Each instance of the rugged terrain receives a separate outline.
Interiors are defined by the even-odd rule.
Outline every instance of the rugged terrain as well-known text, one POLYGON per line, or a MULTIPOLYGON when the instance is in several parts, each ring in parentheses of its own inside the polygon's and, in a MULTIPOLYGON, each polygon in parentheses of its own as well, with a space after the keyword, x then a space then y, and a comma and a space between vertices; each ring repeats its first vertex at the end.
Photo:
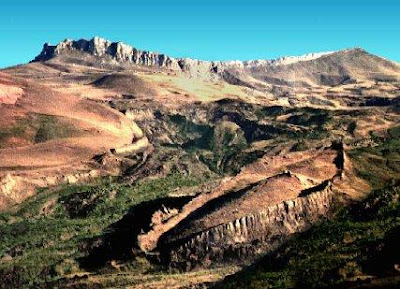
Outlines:
MULTIPOLYGON (((343 252, 338 252, 334 262, 316 274, 317 263, 303 264, 295 255, 297 246, 313 246, 323 235, 333 247, 341 247, 338 240, 330 240, 326 228, 339 231, 344 222, 358 226, 360 211, 364 203, 379 210, 390 206, 390 213, 371 213, 369 223, 380 228, 368 247, 386 241, 386 233, 397 228, 397 221, 386 228, 376 218, 392 220, 397 213, 398 199, 394 193, 389 206, 381 192, 397 192, 397 182, 400 176, 399 142, 400 98, 400 65, 369 53, 359 48, 269 60, 213 62, 184 58, 178 59, 95 37, 90 40, 65 40, 56 45, 45 44, 42 51, 31 63, 3 69, 0 73, 0 273, 4 287, 49 287, 98 288, 124 286, 143 288, 175 287, 204 288, 215 286, 239 287, 248 286, 308 287, 299 276, 314 275, 313 286, 355 286, 354 282, 388 279, 387 274, 366 266, 380 254, 364 254, 362 258, 349 257, 346 245, 352 243, 362 252, 367 245, 345 241, 343 252), (350 261, 355 271, 343 273, 350 261), (239 274, 222 281, 224 277, 242 270, 239 274), (279 272, 273 268, 280 263, 279 272)), ((350 240, 367 238, 349 225, 350 240)), ((301 251, 305 258, 318 258, 317 251, 301 251)), ((398 282, 396 274, 391 272, 390 282, 398 282)))

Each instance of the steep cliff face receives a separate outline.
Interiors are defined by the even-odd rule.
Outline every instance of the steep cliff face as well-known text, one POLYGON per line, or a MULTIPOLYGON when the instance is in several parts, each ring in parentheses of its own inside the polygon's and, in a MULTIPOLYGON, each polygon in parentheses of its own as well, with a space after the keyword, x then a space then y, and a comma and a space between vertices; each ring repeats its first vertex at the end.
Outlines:
POLYGON ((302 197, 280 203, 258 212, 215 227, 174 243, 159 244, 159 248, 162 248, 161 254, 163 261, 174 267, 178 267, 187 270, 197 266, 206 267, 216 262, 223 262, 250 259, 267 252, 278 246, 293 233, 301 232, 306 230, 321 217, 327 214, 331 206, 334 194, 331 189, 330 184, 326 188, 321 191, 302 197))
POLYGON ((301 61, 309 61, 332 53, 333 52, 311 53, 301 56, 295 56, 283 57, 271 60, 228 61, 206 61, 187 58, 174 58, 164 54, 139 50, 129 45, 119 42, 113 42, 99 37, 95 37, 89 40, 84 39, 76 40, 67 39, 55 45, 50 45, 49 43, 45 43, 41 52, 33 61, 46 61, 58 55, 67 54, 74 51, 85 52, 97 57, 109 57, 113 60, 123 63, 128 63, 137 65, 164 68, 176 71, 181 71, 189 73, 191 75, 206 75, 219 73, 226 69, 242 69, 246 68, 250 69, 260 67, 285 65, 292 64, 301 61))
MULTIPOLYGON (((345 154, 343 144, 339 143, 333 143, 330 149, 323 150, 319 153, 313 152, 310 158, 297 159, 297 155, 289 154, 283 158, 273 157, 265 161, 267 171, 275 165, 285 168, 283 173, 277 174, 240 190, 233 191, 207 202, 200 208, 194 211, 174 227, 163 234, 158 240, 156 251, 160 252, 161 259, 164 264, 186 270, 192 269, 196 267, 207 267, 217 263, 232 262, 246 263, 274 249, 288 239, 292 234, 305 231, 321 218, 327 216, 332 205, 335 195, 339 191, 337 185, 345 181, 345 173, 349 171, 349 164, 345 154)), ((253 175, 252 170, 266 174, 261 168, 260 163, 254 163, 241 173, 253 175)))
POLYGON ((377 80, 387 79, 395 82, 400 69, 398 64, 368 53, 360 48, 348 49, 332 52, 311 53, 299 56, 287 56, 275 59, 266 60, 228 61, 207 61, 188 58, 176 58, 160 53, 140 50, 120 42, 113 42, 97 37, 88 40, 84 39, 76 40, 65 40, 55 45, 45 44, 41 53, 33 60, 34 62, 50 60, 58 56, 66 56, 63 61, 91 66, 93 63, 85 63, 85 57, 82 53, 95 57, 102 67, 106 65, 117 66, 125 66, 134 65, 167 70, 182 73, 194 78, 217 79, 222 79, 231 84, 264 90, 263 82, 271 85, 282 85, 291 87, 316 85, 333 86, 344 84, 353 83, 358 79, 377 80))
POLYGON ((94 56, 103 57, 108 57, 118 62, 125 62, 138 65, 160 67, 174 70, 187 69, 194 64, 193 61, 189 64, 183 59, 175 59, 163 54, 156 53, 138 50, 133 47, 120 42, 113 42, 97 37, 95 37, 89 40, 81 39, 76 41, 74 40, 67 39, 53 46, 47 43, 44 46, 42 52, 33 61, 46 61, 58 55, 67 54, 75 51, 88 53, 94 56))

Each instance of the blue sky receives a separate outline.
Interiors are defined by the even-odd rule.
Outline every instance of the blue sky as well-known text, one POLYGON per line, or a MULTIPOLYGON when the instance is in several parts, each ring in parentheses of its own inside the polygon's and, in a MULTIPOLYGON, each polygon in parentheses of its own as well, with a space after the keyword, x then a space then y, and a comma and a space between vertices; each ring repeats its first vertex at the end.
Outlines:
POLYGON ((66 38, 90 38, 96 35, 115 41, 122 41, 141 49, 161 52, 177 57, 190 57, 207 60, 254 59, 268 59, 286 55, 298 55, 306 53, 355 47, 361 47, 371 52, 400 62, 400 1, 337 0, 303 1, 286 0, 264 1, 249 0, 245 1, 205 0, 201 1, 161 0, 146 1, 98 0, 93 1, 61 0, 0 0, 0 67, 24 63, 34 58, 40 51, 44 42, 56 43, 66 38))

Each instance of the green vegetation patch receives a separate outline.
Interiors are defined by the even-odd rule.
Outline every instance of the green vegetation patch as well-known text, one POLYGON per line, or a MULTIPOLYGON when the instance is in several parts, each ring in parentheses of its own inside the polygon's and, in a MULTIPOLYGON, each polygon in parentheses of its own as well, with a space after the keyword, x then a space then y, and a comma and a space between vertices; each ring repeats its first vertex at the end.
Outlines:
POLYGON ((133 206, 140 203, 165 196, 178 188, 195 186, 201 183, 200 179, 187 177, 174 171, 166 177, 155 179, 146 179, 132 185, 122 184, 115 179, 107 178, 88 185, 66 185, 56 190, 46 188, 11 212, 0 213, 0 279, 11 288, 32 287, 42 285, 46 282, 54 281, 69 274, 76 273, 80 270, 77 259, 84 256, 88 253, 84 246, 88 240, 102 234, 106 228, 120 219, 133 206))
POLYGON ((400 179, 400 127, 389 129, 384 137, 371 135, 377 146, 371 146, 358 148, 351 151, 348 154, 356 165, 356 169, 360 177, 364 178, 366 180, 371 184, 373 188, 381 188, 400 179))
POLYGON ((9 138, 17 138, 22 139, 31 143, 40 143, 55 139, 70 137, 75 136, 79 133, 73 125, 68 123, 61 118, 55 116, 38 114, 32 114, 25 117, 17 119, 15 123, 10 127, 1 129, 0 132, 0 147, 4 146, 9 138))
POLYGON ((208 125, 202 124, 197 124, 194 122, 189 120, 184 116, 176 114, 169 116, 169 122, 176 127, 175 130, 182 142, 182 147, 189 149, 194 148, 205 149, 209 149, 210 145, 210 139, 212 136, 214 131, 213 127, 208 125))
POLYGON ((76 129, 71 125, 64 122, 60 119, 54 116, 46 115, 40 115, 36 118, 34 126, 36 127, 36 133, 34 137, 34 142, 37 143, 45 142, 50 140, 55 139, 70 137, 77 134, 76 129))
POLYGON ((28 118, 19 118, 21 119, 17 119, 14 125, 10 127, 6 128, 2 128, 0 131, 0 147, 3 147, 5 142, 10 138, 14 137, 18 137, 19 138, 23 137, 26 132, 26 128, 28 127, 29 123, 30 122, 28 118))

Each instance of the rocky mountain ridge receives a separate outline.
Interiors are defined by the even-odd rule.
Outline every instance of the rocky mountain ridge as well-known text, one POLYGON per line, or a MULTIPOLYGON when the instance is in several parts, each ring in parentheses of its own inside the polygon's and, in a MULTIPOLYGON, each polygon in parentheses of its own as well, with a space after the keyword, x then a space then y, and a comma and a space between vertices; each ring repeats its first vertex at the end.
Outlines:
POLYGON ((80 65, 91 67, 118 69, 133 69, 140 68, 154 70, 163 70, 205 80, 221 79, 230 84, 242 86, 261 91, 269 90, 270 86, 287 87, 299 86, 306 87, 318 85, 330 86, 362 80, 374 80, 391 79, 400 73, 400 66, 396 63, 374 55, 360 48, 356 48, 334 51, 307 54, 300 56, 287 56, 271 60, 225 61, 208 61, 189 58, 175 58, 162 53, 139 50, 121 42, 113 42, 99 37, 95 37, 89 40, 85 39, 73 40, 67 39, 55 45, 45 44, 41 52, 32 62, 40 63, 41 62, 65 65, 65 64, 80 65))
MULTIPOLYGON (((109 56, 117 62, 126 62, 139 65, 148 66, 153 66, 175 70, 190 70, 192 66, 202 67, 206 67, 216 72, 224 68, 251 68, 263 66, 272 66, 292 64, 301 61, 310 61, 336 52, 330 51, 326 52, 310 53, 299 56, 286 56, 275 59, 267 60, 262 59, 243 61, 236 60, 228 61, 212 61, 200 60, 189 58, 176 58, 160 53, 139 50, 122 42, 114 42, 98 37, 94 37, 90 40, 84 39, 74 40, 70 39, 66 39, 55 45, 45 43, 41 52, 33 61, 45 61, 59 55, 74 51, 79 51, 88 53, 95 56, 109 56)), ((345 51, 354 49, 346 49, 345 51)))

